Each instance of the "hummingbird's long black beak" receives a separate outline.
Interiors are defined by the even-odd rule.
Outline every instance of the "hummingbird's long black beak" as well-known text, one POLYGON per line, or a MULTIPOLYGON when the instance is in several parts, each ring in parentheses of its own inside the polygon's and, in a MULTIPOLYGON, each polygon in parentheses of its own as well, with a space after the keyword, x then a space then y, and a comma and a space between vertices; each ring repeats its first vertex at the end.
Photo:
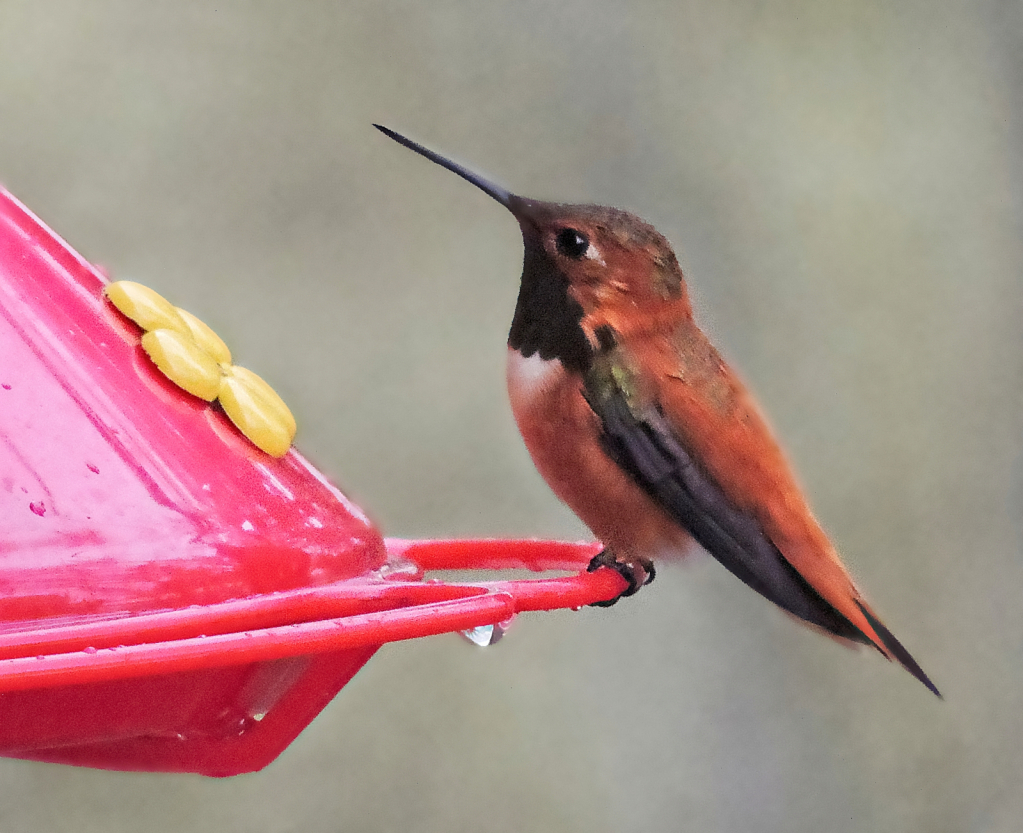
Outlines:
POLYGON ((477 187, 514 213, 512 204, 515 197, 511 192, 498 186, 466 168, 403 136, 379 124, 372 125, 392 139, 402 145, 456 174, 477 187))

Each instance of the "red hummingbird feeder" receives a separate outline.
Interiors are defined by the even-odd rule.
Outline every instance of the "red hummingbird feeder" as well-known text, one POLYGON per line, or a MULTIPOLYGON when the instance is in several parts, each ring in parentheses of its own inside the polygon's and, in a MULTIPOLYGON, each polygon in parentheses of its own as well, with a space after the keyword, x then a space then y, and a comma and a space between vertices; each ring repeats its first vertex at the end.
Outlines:
MULTIPOLYGON (((245 435, 246 417, 234 411, 247 394, 193 395, 165 376, 168 354, 105 297, 106 279, 0 187, 0 755, 117 770, 180 771, 223 777, 260 769, 274 760, 384 643, 455 631, 490 640, 518 612, 578 607, 616 597, 626 584, 613 570, 584 571, 599 547, 595 544, 484 540, 415 541, 384 538, 361 511, 293 448, 268 454, 245 435), (429 579, 429 571, 512 568, 575 573, 537 579, 454 582, 429 579)), ((216 380, 242 378, 243 372, 215 355, 216 380)))

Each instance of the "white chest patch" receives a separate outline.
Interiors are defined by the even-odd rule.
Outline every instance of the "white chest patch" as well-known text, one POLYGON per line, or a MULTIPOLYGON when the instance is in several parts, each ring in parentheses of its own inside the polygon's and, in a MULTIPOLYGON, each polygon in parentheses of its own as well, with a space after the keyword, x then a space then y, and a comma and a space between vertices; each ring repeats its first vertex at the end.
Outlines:
POLYGON ((515 411, 527 406, 539 396, 548 391, 565 375, 564 367, 558 359, 544 360, 537 354, 526 358, 515 349, 509 348, 507 356, 507 379, 509 395, 515 411))

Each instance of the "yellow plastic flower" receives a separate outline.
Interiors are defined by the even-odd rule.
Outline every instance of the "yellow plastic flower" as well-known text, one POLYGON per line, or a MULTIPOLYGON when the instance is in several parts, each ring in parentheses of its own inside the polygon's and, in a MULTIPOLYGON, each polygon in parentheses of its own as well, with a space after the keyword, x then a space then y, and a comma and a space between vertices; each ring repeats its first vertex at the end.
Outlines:
POLYGON ((177 308, 149 287, 130 281, 118 281, 107 286, 104 293, 114 307, 145 330, 141 340, 143 349, 162 373, 187 392, 207 401, 218 399, 225 413, 243 435, 264 452, 276 457, 283 456, 289 449, 297 429, 293 415, 278 394, 259 376, 247 369, 232 365, 230 350, 209 326, 187 311, 177 308))

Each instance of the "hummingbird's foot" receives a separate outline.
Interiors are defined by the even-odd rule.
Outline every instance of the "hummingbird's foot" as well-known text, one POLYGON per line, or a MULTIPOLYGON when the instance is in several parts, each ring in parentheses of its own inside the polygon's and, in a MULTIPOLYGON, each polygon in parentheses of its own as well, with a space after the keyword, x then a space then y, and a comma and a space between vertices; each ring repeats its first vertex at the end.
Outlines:
POLYGON ((593 572, 603 567, 611 568, 620 574, 628 583, 628 587, 619 595, 609 600, 591 603, 590 606, 607 607, 614 605, 620 598, 634 595, 641 587, 651 583, 655 579, 656 571, 652 562, 648 559, 637 559, 632 562, 618 560, 609 550, 605 549, 592 558, 587 568, 587 572, 593 572))

